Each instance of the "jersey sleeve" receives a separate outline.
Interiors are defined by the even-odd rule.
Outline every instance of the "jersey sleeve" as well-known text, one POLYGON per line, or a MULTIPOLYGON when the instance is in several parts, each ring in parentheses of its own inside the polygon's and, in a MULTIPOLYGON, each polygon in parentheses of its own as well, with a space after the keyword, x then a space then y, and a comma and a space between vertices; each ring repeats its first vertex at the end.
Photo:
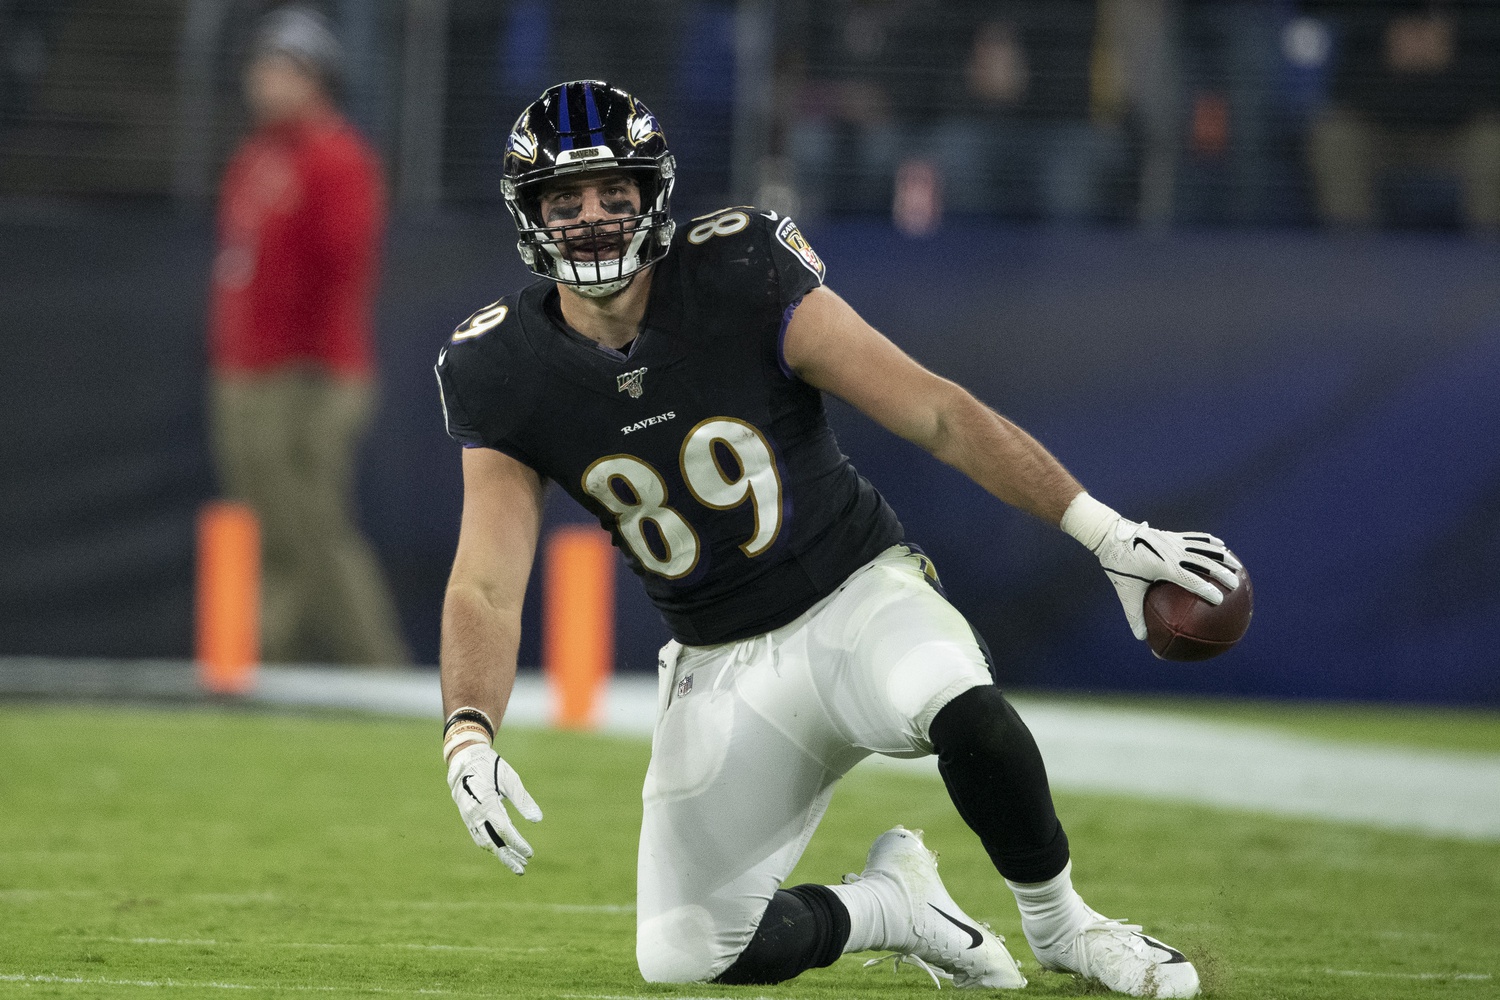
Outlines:
POLYGON ((790 217, 768 220, 771 256, 776 268, 781 307, 785 308, 802 297, 808 292, 824 284, 826 277, 826 266, 790 217))
POLYGON ((448 364, 448 349, 446 345, 439 354, 439 358, 434 370, 438 382, 439 398, 443 413, 445 429, 450 438, 467 447, 484 447, 485 443, 483 436, 463 405, 461 397, 453 382, 453 376, 448 364))
POLYGON ((787 308, 824 282, 826 267, 792 219, 748 206, 738 206, 699 216, 679 230, 679 245, 688 285, 752 316, 779 320, 787 308))
POLYGON ((492 332, 514 311, 510 300, 502 300, 474 314, 456 330, 439 353, 435 368, 446 433, 464 447, 483 447, 498 450, 532 467, 536 467, 516 433, 526 422, 530 393, 520 390, 526 381, 518 377, 502 334, 492 332))

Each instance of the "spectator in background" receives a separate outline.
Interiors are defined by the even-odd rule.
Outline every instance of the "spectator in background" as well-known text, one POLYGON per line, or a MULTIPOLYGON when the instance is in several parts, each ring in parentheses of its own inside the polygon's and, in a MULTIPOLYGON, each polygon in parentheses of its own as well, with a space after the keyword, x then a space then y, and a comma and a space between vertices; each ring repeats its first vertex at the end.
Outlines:
POLYGON ((1094 124, 1090 117, 1090 64, 1094 14, 1092 5, 1078 0, 1053 0, 1043 3, 973 3, 953 11, 949 19, 961 44, 946 63, 947 97, 941 104, 950 112, 934 126, 930 146, 941 167, 948 204, 956 211, 1005 214, 1072 222, 1097 219, 1110 213, 1110 180, 1123 171, 1128 158, 1122 129, 1094 124))
POLYGON ((1090 72, 1092 118, 1102 126, 1128 124, 1138 137, 1139 189, 1136 214, 1139 223, 1158 228, 1171 222, 1175 212, 1174 201, 1180 146, 1181 75, 1178 54, 1178 3, 1174 0, 1097 0, 1090 72))
POLYGON ((1278 156, 1281 150, 1297 149, 1302 128, 1288 111, 1287 62, 1283 50, 1283 34, 1290 12, 1284 0, 1181 0, 1178 8, 1180 47, 1179 62, 1184 100, 1183 159, 1177 178, 1176 218, 1183 221, 1253 223, 1289 220, 1287 190, 1300 187, 1301 165, 1295 156, 1278 156))
POLYGON ((1332 104, 1312 125, 1308 147, 1320 219, 1341 226, 1366 226, 1378 220, 1380 184, 1399 171, 1455 174, 1460 183, 1462 220, 1475 231, 1500 232, 1500 62, 1500 46, 1494 29, 1484 30, 1496 13, 1447 2, 1369 2, 1350 12, 1349 5, 1317 4, 1342 21, 1343 39, 1334 77, 1332 104))
POLYGON ((321 15, 302 7, 286 7, 271 13, 260 27, 244 77, 245 94, 255 127, 234 155, 223 178, 210 306, 211 413, 212 441, 224 492, 253 506, 262 524, 264 589, 262 618, 263 652, 266 660, 396 664, 410 661, 382 571, 351 515, 356 450, 371 421, 374 393, 371 317, 384 215, 384 189, 377 156, 334 106, 341 64, 341 48, 321 15))
POLYGON ((800 78, 791 86, 793 106, 784 138, 803 212, 890 212, 896 168, 933 113, 946 53, 941 46, 950 18, 933 0, 830 0, 803 6, 799 13, 782 13, 786 35, 807 40, 804 53, 782 55, 800 78))

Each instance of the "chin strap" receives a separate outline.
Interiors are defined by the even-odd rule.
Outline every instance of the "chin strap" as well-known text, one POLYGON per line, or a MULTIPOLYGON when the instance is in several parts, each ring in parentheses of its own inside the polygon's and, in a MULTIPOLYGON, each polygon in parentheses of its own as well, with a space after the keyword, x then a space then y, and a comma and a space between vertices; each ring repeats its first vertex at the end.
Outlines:
POLYGON ((568 287, 573 291, 584 297, 594 299, 607 297, 622 291, 632 283, 637 272, 633 272, 624 278, 600 284, 577 285, 569 284, 568 287))

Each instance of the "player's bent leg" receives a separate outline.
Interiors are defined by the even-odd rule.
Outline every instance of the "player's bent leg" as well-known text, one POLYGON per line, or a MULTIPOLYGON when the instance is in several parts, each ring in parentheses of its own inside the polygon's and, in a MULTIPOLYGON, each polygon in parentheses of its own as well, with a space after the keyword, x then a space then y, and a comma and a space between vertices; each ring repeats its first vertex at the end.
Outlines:
POLYGON ((732 648, 684 650, 682 661, 663 668, 662 707, 646 789, 639 878, 637 957, 649 981, 686 982, 728 976, 731 982, 775 982, 832 959, 832 943, 844 936, 843 952, 882 948, 917 957, 968 985, 1015 986, 1023 981, 999 940, 964 915, 940 881, 931 854, 908 831, 893 831, 878 842, 865 876, 830 890, 848 911, 849 934, 805 896, 777 892, 821 815, 833 781, 868 751, 911 757, 933 752, 929 732, 935 716, 967 691, 992 685, 987 662, 966 622, 927 582, 921 558, 893 550, 856 575, 804 621, 732 648), (938 916, 939 908, 961 923, 938 916))
MULTIPOLYGON (((987 657, 964 620, 926 580, 935 584, 926 558, 916 554, 896 559, 882 558, 848 584, 826 626, 857 635, 855 656, 837 676, 839 688, 824 692, 824 703, 841 706, 838 718, 858 744, 878 752, 902 756, 934 751, 953 801, 1015 893, 1028 942, 1046 967, 1078 973, 1118 991, 1145 996, 1193 996, 1198 990, 1196 971, 1179 953, 1139 934, 1138 928, 1105 919, 1086 905, 1071 884, 1068 841, 1053 807, 1042 758, 1027 727, 992 682, 987 657)), ((858 900, 843 893, 868 882, 836 888, 851 914, 850 952, 867 946, 865 937, 881 918, 893 926, 900 920, 889 903, 862 909, 858 900)))
POLYGON ((1060 873, 1069 861, 1068 839, 1055 813, 1042 756, 1027 727, 997 687, 988 685, 971 688, 948 702, 934 717, 928 734, 938 758, 940 774, 961 817, 975 831, 997 869, 1008 880, 1025 883, 1043 882, 1060 873))
MULTIPOLYGON (((814 667, 806 671, 814 691, 808 699, 826 707, 837 730, 849 744, 889 756, 914 757, 932 753, 929 731, 934 717, 965 692, 993 683, 987 661, 968 624, 935 587, 928 559, 901 546, 884 554, 850 579, 784 657, 782 680, 797 676, 790 653, 814 667)), ((845 951, 888 950, 950 975, 959 985, 1010 988, 1025 985, 1016 964, 997 937, 964 914, 941 883, 934 858, 915 833, 897 827, 877 840, 863 874, 833 889, 849 911, 851 931, 845 951)))
POLYGON ((1105 918, 1087 906, 1073 887, 1067 838, 1054 812, 1042 758, 1028 729, 997 687, 975 687, 950 701, 934 718, 930 733, 943 779, 960 814, 976 833, 1017 899, 1025 935, 1040 963, 1046 968, 1075 973, 1118 992, 1147 997, 1193 997, 1200 990, 1196 970, 1181 953, 1141 933, 1141 928, 1105 918))
MULTIPOLYGON (((661 713, 653 739, 653 754, 645 785, 637 886, 637 959, 643 978, 653 982, 693 982, 714 980, 746 956, 737 974, 768 978, 795 974, 843 944, 833 901, 819 914, 817 890, 788 897, 779 889, 800 856, 827 804, 835 780, 858 755, 845 762, 829 760, 809 734, 776 724, 742 696, 746 677, 774 670, 773 644, 763 638, 723 646, 665 651, 661 713), (759 934, 762 923, 791 917, 790 932, 759 934), (810 918, 796 903, 814 911, 810 918)), ((816 712, 816 704, 802 704, 801 720, 816 712)))

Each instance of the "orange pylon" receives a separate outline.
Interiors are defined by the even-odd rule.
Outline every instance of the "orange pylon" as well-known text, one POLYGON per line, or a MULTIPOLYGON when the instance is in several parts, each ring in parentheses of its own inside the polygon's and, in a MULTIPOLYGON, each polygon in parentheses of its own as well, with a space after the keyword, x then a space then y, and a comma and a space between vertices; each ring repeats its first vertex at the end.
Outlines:
POLYGON ((244 503, 217 501, 207 504, 200 513, 197 526, 196 657, 200 685, 208 691, 221 694, 237 694, 247 692, 253 684, 260 653, 259 630, 260 604, 260 531, 255 512, 244 503))
POLYGON ((566 525, 550 533, 545 546, 543 609, 543 668, 554 696, 553 724, 563 728, 591 728, 597 724, 602 692, 613 670, 615 561, 608 533, 588 525, 566 525))

